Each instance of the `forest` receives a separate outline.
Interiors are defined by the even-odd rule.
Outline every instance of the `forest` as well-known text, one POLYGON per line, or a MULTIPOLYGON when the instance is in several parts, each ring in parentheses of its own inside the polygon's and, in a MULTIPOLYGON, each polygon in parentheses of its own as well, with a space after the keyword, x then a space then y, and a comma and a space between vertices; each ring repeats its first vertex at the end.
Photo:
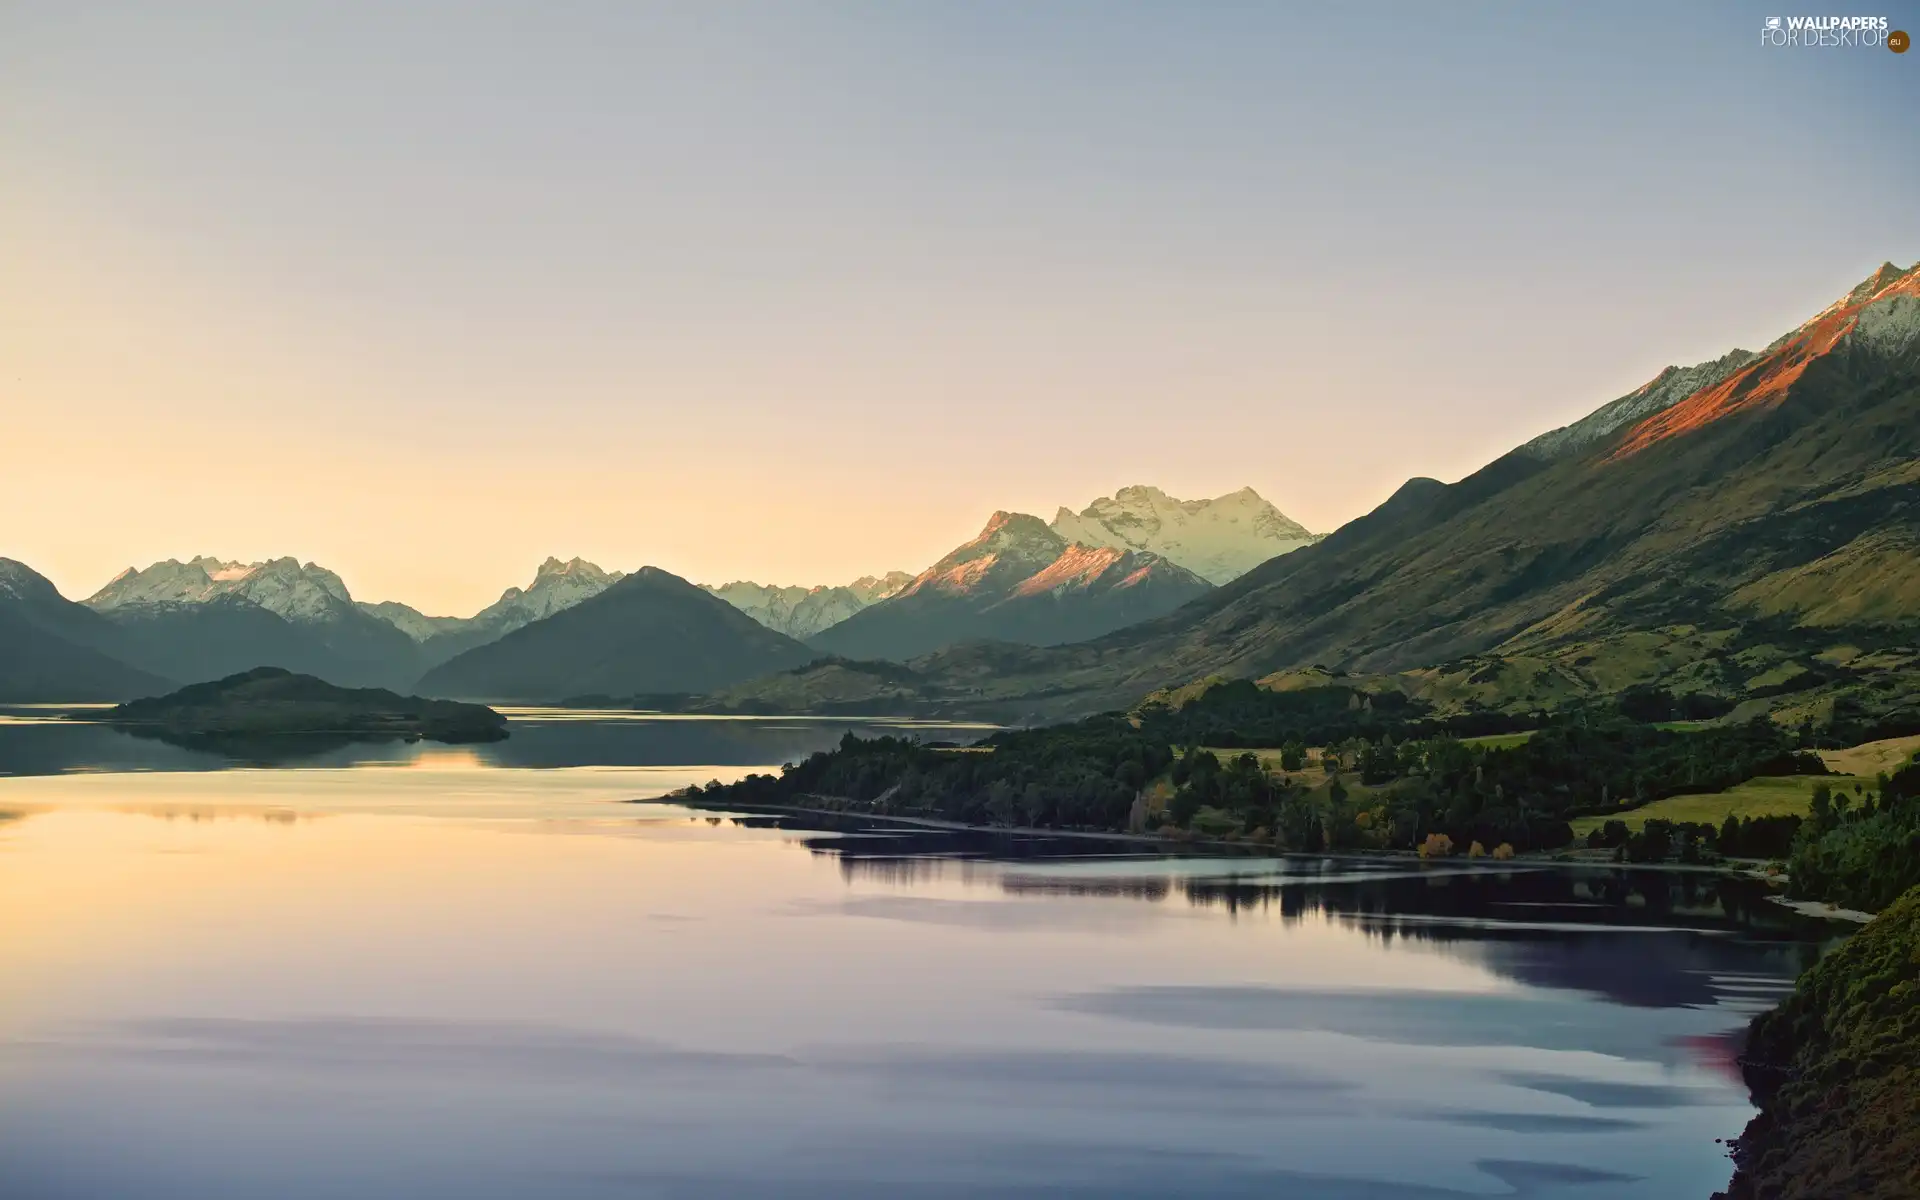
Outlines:
MULTIPOLYGON (((1487 718, 1439 719, 1398 694, 1372 695, 1342 684, 1277 693, 1234 683, 1213 688, 1182 706, 1150 705, 1129 714, 1106 714, 1066 725, 998 732, 974 746, 931 745, 900 737, 844 738, 839 746, 769 774, 698 790, 702 802, 767 806, 823 807, 987 825, 1135 832, 1258 842, 1289 850, 1414 850, 1495 854, 1557 849, 1574 843, 1570 817, 1613 812, 1682 792, 1715 791, 1763 774, 1825 773, 1820 758, 1770 721, 1680 731, 1633 720, 1619 709, 1597 709, 1549 720, 1518 743, 1484 738, 1487 718)), ((1715 850, 1743 839, 1738 823, 1732 831, 1704 830, 1681 842, 1715 850)), ((1771 826, 1746 834, 1748 840, 1784 849, 1794 831, 1771 826)))

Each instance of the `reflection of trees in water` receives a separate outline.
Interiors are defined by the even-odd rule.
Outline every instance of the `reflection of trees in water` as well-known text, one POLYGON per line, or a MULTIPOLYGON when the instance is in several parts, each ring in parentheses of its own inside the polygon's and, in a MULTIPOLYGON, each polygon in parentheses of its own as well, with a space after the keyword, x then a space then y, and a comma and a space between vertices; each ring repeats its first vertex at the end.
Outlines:
MULTIPOLYGON (((849 731, 868 736, 897 728, 869 721, 655 720, 617 719, 512 719, 509 740, 475 747, 475 760, 486 765, 536 768, 584 765, 681 767, 692 764, 765 768, 767 764, 798 760, 815 751, 832 748, 849 731)), ((135 736, 131 731, 87 722, 0 725, 0 774, 47 775, 82 769, 201 770, 224 766, 344 766, 377 761, 406 762, 418 757, 422 745, 395 740, 381 743, 346 737, 327 742, 240 742, 135 736)), ((927 726, 914 731, 925 738, 974 738, 980 731, 927 726)))
POLYGON ((207 806, 131 806, 116 808, 117 812, 153 817, 170 823, 183 822, 190 824, 241 821, 256 821, 269 825, 290 826, 311 822, 326 814, 300 811, 288 808, 258 808, 207 806))
POLYGON ((1388 946, 1397 938, 1424 944, 1522 983, 1601 994, 1620 1004, 1648 1007, 1719 1004, 1796 975, 1818 956, 1817 929, 1804 919, 1766 900, 1763 885, 1725 877, 1673 872, 1577 872, 1551 869, 1521 872, 1473 871, 1286 886, 1217 879, 1190 880, 1183 887, 1191 904, 1275 913, 1282 922, 1328 919, 1388 946))
POLYGON ((967 880, 991 875, 1003 894, 1020 898, 1089 897, 1161 903, 1178 896, 1194 907, 1220 910, 1231 918, 1256 913, 1288 925, 1328 920, 1387 947, 1399 940, 1414 942, 1531 986, 1582 991, 1638 1008, 1770 1003, 1770 994, 1815 961, 1829 928, 1769 902, 1764 884, 1705 873, 1609 868, 1506 870, 1464 867, 1421 868, 1405 862, 1301 858, 1253 863, 1236 875, 1232 855, 1126 852, 1127 843, 1107 842, 1108 857, 1087 840, 1005 832, 910 828, 859 817, 829 818, 770 815, 737 819, 757 826, 834 833, 801 839, 812 853, 836 858, 843 876, 910 888, 960 871, 967 880), (1218 869, 1186 876, 1166 864, 1184 858, 1218 869), (1020 868, 1068 862, 1090 873, 1066 874, 1020 868))
POLYGON ((1120 898, 1158 902, 1167 899, 1173 893, 1173 881, 1167 877, 1147 875, 1133 876, 1081 878, 1054 878, 1039 876, 1007 875, 1000 880, 1002 892, 1010 895, 1028 897, 1050 896, 1120 898))
POLYGON ((942 879, 947 875, 950 864, 947 860, 935 858, 893 857, 876 856, 859 858, 836 856, 843 877, 849 882, 862 879, 893 886, 910 887, 931 883, 942 879))
POLYGON ((397 735, 336 733, 233 734, 191 734, 141 727, 128 727, 123 731, 134 738, 160 742, 184 750, 215 755, 234 765, 250 767, 285 767, 311 764, 348 747, 359 745, 375 746, 418 742, 419 739, 397 735))
MULTIPOLYGON (((115 804, 111 810, 122 816, 146 816, 172 824, 183 822, 192 826, 208 826, 217 822, 258 822, 264 826, 303 826, 327 816, 326 812, 302 812, 296 808, 251 808, 242 804, 115 804)), ((60 812, 60 808, 30 808, 24 812, 0 812, 0 824, 60 812)))
MULTIPOLYGON (((330 814, 315 812, 305 812, 289 808, 206 805, 153 804, 113 805, 109 811, 120 815, 147 817, 172 823, 207 824, 218 822, 257 822, 279 826, 292 826, 311 822, 330 814)), ((0 812, 0 823, 17 821, 61 811, 57 808, 0 812)))

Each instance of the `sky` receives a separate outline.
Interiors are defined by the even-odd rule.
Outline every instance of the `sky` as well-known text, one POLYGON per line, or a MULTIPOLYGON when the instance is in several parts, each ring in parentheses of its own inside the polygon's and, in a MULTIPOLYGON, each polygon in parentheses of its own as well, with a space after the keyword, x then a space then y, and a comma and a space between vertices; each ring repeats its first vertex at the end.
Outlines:
MULTIPOLYGON (((1050 515, 1139 482, 1191 499, 1249 486, 1321 532, 1368 511, 1412 475, 1453 479, 1639 385, 1660 369, 1771 341, 1887 261, 1920 259, 1920 52, 1762 46, 1762 4, 1371 4, 1019 2, 792 3, 0 3, 0 549, 84 598, 124 566, 204 553, 249 560, 293 554, 340 571, 357 598, 470 614, 553 553, 629 570, 650 563, 703 582, 827 583, 930 564, 1001 508, 1050 515)), ((1920 0, 1865 11, 1920 32, 1920 0)))

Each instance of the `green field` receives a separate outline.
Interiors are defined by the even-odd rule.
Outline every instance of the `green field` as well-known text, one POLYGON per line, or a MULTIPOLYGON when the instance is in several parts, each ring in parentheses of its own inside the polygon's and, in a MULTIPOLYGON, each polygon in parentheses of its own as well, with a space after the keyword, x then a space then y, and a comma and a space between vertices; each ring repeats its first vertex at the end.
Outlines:
POLYGON ((1580 817, 1570 822, 1578 839, 1610 819, 1619 819, 1636 831, 1650 818, 1684 822, 1721 824, 1730 813, 1746 818, 1775 815, 1803 815, 1807 813, 1814 788, 1824 783, 1836 793, 1843 790, 1851 793, 1856 782, 1872 787, 1871 781, 1847 775, 1758 777, 1719 793, 1678 795, 1609 816, 1580 817))
POLYGON ((1523 744, 1531 739, 1536 731, 1529 731, 1492 735, 1460 739, 1464 745, 1493 749, 1507 749, 1523 744))

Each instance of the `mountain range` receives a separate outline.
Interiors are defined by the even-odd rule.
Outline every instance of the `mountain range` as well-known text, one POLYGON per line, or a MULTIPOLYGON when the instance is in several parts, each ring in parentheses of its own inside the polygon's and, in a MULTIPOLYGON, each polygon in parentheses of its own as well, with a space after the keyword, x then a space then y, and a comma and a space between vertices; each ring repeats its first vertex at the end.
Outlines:
POLYGON ((459 655, 433 669, 420 680, 419 689, 427 695, 540 701, 590 694, 621 697, 708 691, 804 663, 816 655, 797 641, 768 628, 686 580, 657 568, 644 567, 585 599, 459 655))
POLYGON ((1258 678, 1310 666, 1392 676, 1394 683, 1458 705, 1538 706, 1645 682, 1733 696, 1785 697, 1802 707, 1873 703, 1912 685, 1920 641, 1920 268, 1888 265, 1760 352, 1737 351, 1691 368, 1672 368, 1583 420, 1518 448, 1454 484, 1414 478, 1379 507, 1315 544, 1269 562, 1177 611, 1079 644, 1051 648, 961 647, 914 664, 923 696, 965 695, 1052 714, 1122 706, 1153 690, 1216 675, 1258 678))
POLYGON ((1032 515, 996 511, 979 535, 947 555, 890 597, 868 607, 810 639, 811 646, 851 659, 906 659, 961 642, 984 639, 1048 645, 1094 637, 1127 624, 1167 613, 1212 588, 1204 579, 1150 552, 1072 543, 1032 515))
POLYGON ((1049 527, 1069 544, 1150 552, 1216 585, 1224 584, 1271 559, 1312 544, 1320 539, 1286 516, 1249 487, 1211 500, 1181 501, 1152 486, 1136 485, 1120 489, 1114 496, 1097 499, 1077 514, 1062 506, 1049 527))
POLYGON ((496 601, 469 618, 428 616, 404 604, 392 601, 358 605, 363 611, 392 625, 417 643, 416 673, 430 669, 470 649, 488 643, 522 627, 551 616, 596 595, 624 577, 620 571, 607 571, 578 557, 563 561, 550 555, 539 567, 527 588, 508 587, 496 601))
MULTIPOLYGON (((66 607, 72 653, 44 645, 17 652, 12 695, 36 698, 120 698, 158 683, 201 682, 270 664, 355 686, 408 687, 443 664, 596 597, 626 577, 581 559, 547 558, 526 587, 508 587, 497 601, 469 617, 429 615, 401 602, 356 602, 338 573, 288 556, 254 563, 203 556, 126 568, 80 605, 71 605, 37 574, 15 564, 43 619, 54 599, 66 607)), ((890 652, 915 653, 974 637, 996 637, 1037 644, 1090 636, 1176 606, 1206 586, 1160 558, 1124 548, 1132 543, 1166 545, 1172 553, 1200 553, 1214 572, 1272 549, 1272 531, 1298 529, 1248 489, 1217 501, 1179 502, 1152 488, 1132 487, 1068 517, 1088 540, 1077 547, 1028 516, 1017 523, 1033 544, 1015 552, 984 584, 962 599, 952 580, 895 572, 834 587, 778 587, 742 581, 702 589, 767 628, 796 640, 812 639, 913 587, 917 597, 856 630, 843 644, 864 647, 876 637, 890 652), (1008 562, 1031 560, 1027 570, 1008 575, 1008 562)), ((20 609, 11 621, 20 641, 27 627, 20 609)), ((949 577, 953 555, 930 573, 949 577)))
POLYGON ((1666 371, 1580 420, 1530 440, 1456 483, 1413 478, 1374 511, 1318 539, 1249 491, 1188 503, 1136 486, 1045 522, 1028 514, 997 512, 979 535, 908 581, 897 574, 837 588, 779 589, 743 582, 704 589, 651 567, 626 577, 579 560, 544 562, 531 582, 470 618, 431 617, 400 604, 356 604, 334 572, 289 558, 246 564, 205 557, 126 571, 80 605, 22 564, 0 559, 0 698, 110 699, 272 664, 351 684, 422 687, 448 694, 543 699, 586 693, 723 692, 730 707, 802 707, 817 684, 843 709, 876 699, 949 709, 957 702, 1041 718, 1113 707, 1210 677, 1286 677, 1306 669, 1362 675, 1452 706, 1527 708, 1643 683, 1742 698, 1813 719, 1839 703, 1873 706, 1920 678, 1920 268, 1887 265, 1769 345, 1666 371))
POLYGON ((128 568, 83 603, 115 627, 114 651, 129 664, 157 676, 188 683, 217 679, 266 664, 324 677, 347 686, 402 686, 419 673, 414 644, 392 625, 360 610, 337 575, 315 564, 284 558, 248 564, 201 557, 184 562, 170 559, 141 570, 128 568))
POLYGON ((912 582, 914 576, 896 570, 880 577, 865 576, 848 585, 803 587, 766 585, 741 580, 722 585, 700 585, 707 590, 767 627, 796 639, 808 638, 893 595, 912 582))
POLYGON ((62 596, 51 582, 19 561, 0 557, 0 702, 24 703, 56 700, 82 702, 114 700, 164 691, 172 686, 170 681, 129 665, 114 653, 121 648, 118 630, 99 614, 62 596))

